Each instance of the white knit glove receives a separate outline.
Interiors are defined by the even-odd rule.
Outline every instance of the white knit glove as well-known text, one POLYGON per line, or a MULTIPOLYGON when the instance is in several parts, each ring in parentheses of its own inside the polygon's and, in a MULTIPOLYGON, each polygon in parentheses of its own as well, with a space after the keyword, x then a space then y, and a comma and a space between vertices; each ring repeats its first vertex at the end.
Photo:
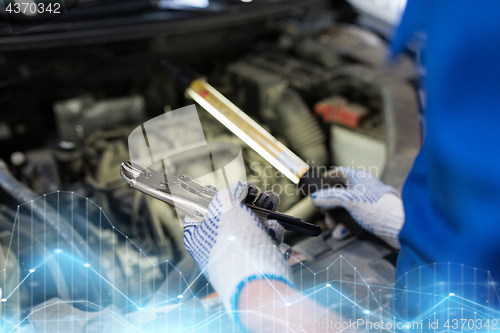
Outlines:
MULTIPOLYGON (((372 233, 380 238, 396 249, 400 249, 399 239, 398 235, 403 225, 405 217, 402 201, 397 190, 390 186, 386 185, 369 173, 351 168, 339 167, 330 172, 333 174, 337 172, 339 176, 347 179, 347 188, 331 188, 318 191, 311 195, 312 201, 318 208, 331 209, 339 207, 346 209, 357 223, 366 230, 372 233)), ((333 234, 340 237, 342 233, 345 233, 345 226, 339 225, 335 229, 333 234)))
MULTIPOLYGON (((219 295, 226 310, 234 315, 236 321, 239 322, 236 315, 239 293, 246 283, 255 279, 279 280, 292 285, 292 276, 288 269, 288 265, 272 238, 269 236, 268 229, 249 208, 241 203, 248 193, 249 186, 239 183, 235 186, 220 190, 210 204, 204 221, 200 222, 185 218, 184 242, 187 249, 219 295)), ((257 203, 265 206, 274 200, 266 199, 265 193, 257 199, 257 203)), ((278 230, 274 232, 278 234, 282 231, 278 230)), ((275 225, 271 220, 270 225, 275 225)))

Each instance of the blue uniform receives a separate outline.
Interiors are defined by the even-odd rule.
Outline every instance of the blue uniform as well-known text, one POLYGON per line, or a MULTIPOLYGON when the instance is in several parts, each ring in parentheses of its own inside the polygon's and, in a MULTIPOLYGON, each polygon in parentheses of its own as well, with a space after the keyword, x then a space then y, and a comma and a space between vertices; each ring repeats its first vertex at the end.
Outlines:
POLYGON ((400 26, 393 40, 393 53, 401 52, 409 40, 418 32, 426 36, 424 52, 426 99, 425 116, 426 122, 425 137, 422 148, 409 175, 402 192, 406 218, 400 237, 401 247, 396 270, 396 291, 394 295, 394 307, 399 316, 409 319, 422 315, 422 311, 434 306, 443 294, 453 293, 492 307, 498 298, 490 294, 495 289, 487 286, 488 279, 500 282, 500 1, 479 1, 409 0, 400 26))

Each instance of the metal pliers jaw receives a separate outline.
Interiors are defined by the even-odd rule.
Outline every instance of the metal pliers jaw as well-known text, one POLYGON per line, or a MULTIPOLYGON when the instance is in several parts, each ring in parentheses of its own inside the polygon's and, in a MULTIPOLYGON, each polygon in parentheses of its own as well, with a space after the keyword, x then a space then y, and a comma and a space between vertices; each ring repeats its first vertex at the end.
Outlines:
POLYGON ((122 177, 131 187, 140 191, 150 196, 167 203, 177 208, 192 218, 198 221, 203 221, 208 210, 208 206, 216 192, 208 188, 195 183, 187 177, 182 175, 178 176, 169 176, 154 170, 144 167, 140 164, 129 161, 122 162, 120 173, 122 177), (182 187, 185 191, 177 191, 173 195, 169 183, 182 187))

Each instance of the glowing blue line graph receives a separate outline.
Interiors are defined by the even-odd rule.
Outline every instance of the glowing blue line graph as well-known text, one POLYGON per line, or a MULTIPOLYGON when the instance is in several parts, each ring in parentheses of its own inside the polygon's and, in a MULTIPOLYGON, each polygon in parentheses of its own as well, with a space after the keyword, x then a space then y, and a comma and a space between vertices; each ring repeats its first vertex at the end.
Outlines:
MULTIPOLYGON (((3 266, 2 325, 6 332, 20 331, 28 321, 40 327, 60 327, 63 323, 75 328, 83 322, 87 325, 98 322, 112 332, 118 331, 149 332, 164 331, 167 326, 176 332, 186 332, 235 330, 230 318, 220 306, 212 309, 209 284, 193 289, 203 276, 203 271, 190 279, 170 261, 159 262, 156 258, 148 256, 134 240, 130 238, 112 223, 102 208, 87 198, 75 192, 56 191, 39 197, 35 201, 70 204, 69 215, 63 217, 75 224, 74 213, 82 213, 74 207, 85 208, 87 225, 72 226, 86 233, 86 239, 92 239, 92 232, 99 232, 98 248, 90 249, 87 243, 81 245, 86 248, 87 258, 76 257, 58 236, 48 228, 44 220, 33 215, 32 202, 25 203, 17 207, 3 266), (120 238, 121 246, 126 249, 125 263, 134 262, 138 269, 132 276, 138 274, 140 287, 133 293, 127 292, 128 276, 121 282, 114 270, 118 242, 110 242, 108 232, 120 238), (146 275, 155 277, 161 270, 162 276, 175 274, 178 278, 175 294, 168 294, 153 287, 146 288, 146 282, 151 284, 146 275), (12 266, 13 252, 18 256, 18 283, 9 287, 5 279, 14 273, 7 270, 12 266), (27 244, 22 241, 21 228, 27 229, 38 242, 27 244), (88 251, 98 252, 99 268, 89 261, 88 251), (77 313, 79 317, 72 315, 59 316, 53 309, 73 309, 69 313, 77 313), (104 296, 100 290, 104 287, 110 287, 105 302, 103 298, 91 299, 90 294, 104 296), (69 293, 64 300, 61 292, 49 291, 65 285, 69 293), (31 300, 20 300, 19 293, 31 289, 31 300), (111 263, 102 262, 103 251, 113 254, 111 263), (53 262, 62 267, 59 275, 51 269, 53 262), (174 323, 170 315, 176 311, 179 318, 174 323), (43 289, 43 297, 33 291, 43 289), (28 313, 22 314, 22 308, 30 309, 28 313), (51 285, 47 276, 53 274, 51 285), (49 302, 49 296, 58 298, 49 302), (40 281, 44 282, 44 286, 36 285, 40 281), (48 249, 49 244, 56 246, 48 249)), ((344 256, 339 256, 323 269, 315 271, 296 258, 301 269, 314 277, 323 272, 327 272, 327 280, 316 283, 310 288, 302 290, 302 297, 285 304, 290 306, 307 298, 333 293, 324 306, 331 311, 344 311, 349 308, 356 318, 373 318, 379 320, 405 321, 409 318, 391 310, 390 305, 383 300, 388 293, 403 294, 407 297, 433 298, 428 305, 418 304, 417 314, 411 320, 424 322, 454 311, 474 314, 475 318, 500 319, 498 287, 489 273, 465 266, 458 267, 463 271, 472 272, 475 279, 480 275, 484 278, 467 282, 461 288, 481 288, 487 291, 487 297, 472 299, 465 297, 460 288, 445 293, 446 283, 440 288, 437 280, 433 289, 409 290, 392 286, 380 286, 368 283, 361 272, 363 267, 354 267, 344 256)), ((425 267, 419 267, 399 278, 400 282, 419 275, 425 267)), ((449 266, 451 271, 453 264, 444 263, 429 265, 449 266)), ((287 301, 286 297, 282 295, 280 301, 287 301)), ((384 329, 389 332, 397 331, 384 329)))

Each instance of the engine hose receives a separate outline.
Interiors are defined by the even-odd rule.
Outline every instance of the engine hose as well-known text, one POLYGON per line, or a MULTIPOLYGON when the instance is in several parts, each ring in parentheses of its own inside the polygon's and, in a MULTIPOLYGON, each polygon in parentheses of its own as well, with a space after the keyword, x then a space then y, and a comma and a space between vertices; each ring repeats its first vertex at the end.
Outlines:
MULTIPOLYGON (((58 213, 55 209, 36 200, 39 196, 25 185, 16 179, 10 172, 5 162, 0 159, 0 187, 17 201, 21 203, 31 202, 33 213, 37 215, 42 221, 45 220, 47 225, 53 229, 70 247, 74 254, 78 257, 89 262, 96 271, 105 272, 104 268, 99 269, 100 263, 98 257, 88 245, 86 240, 77 232, 75 232, 71 224, 58 213)), ((102 292, 103 296, 113 292, 110 285, 103 282, 102 292)), ((108 281, 110 281, 106 276, 102 276, 108 281)))
POLYGON ((280 98, 276 101, 273 109, 276 113, 279 120, 268 124, 276 133, 285 138, 290 145, 293 151, 309 164, 313 164, 317 166, 327 166, 328 162, 328 151, 325 142, 325 136, 322 129, 307 105, 304 102, 299 93, 292 89, 288 88, 282 92, 280 98))

